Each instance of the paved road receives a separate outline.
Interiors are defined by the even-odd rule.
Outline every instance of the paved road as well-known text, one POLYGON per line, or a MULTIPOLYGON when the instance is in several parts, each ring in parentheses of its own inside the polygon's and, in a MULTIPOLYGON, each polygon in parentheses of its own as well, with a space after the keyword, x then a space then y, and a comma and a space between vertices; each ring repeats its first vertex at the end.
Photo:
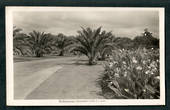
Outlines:
POLYGON ((80 61, 79 65, 79 60, 75 60, 78 58, 72 57, 66 57, 64 58, 60 58, 32 61, 15 63, 15 69, 14 82, 15 80, 14 86, 15 84, 14 91, 14 98, 19 99, 93 99, 104 98, 98 94, 100 91, 100 87, 98 87, 96 82, 104 68, 100 65, 90 66, 84 64, 84 61, 80 61))

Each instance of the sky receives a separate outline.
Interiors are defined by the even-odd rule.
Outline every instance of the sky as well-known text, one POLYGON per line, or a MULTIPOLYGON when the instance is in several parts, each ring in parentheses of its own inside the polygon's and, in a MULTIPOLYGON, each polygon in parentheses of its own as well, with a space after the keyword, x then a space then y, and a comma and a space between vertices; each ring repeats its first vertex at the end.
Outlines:
POLYGON ((82 29, 80 28, 83 27, 90 27, 93 29, 95 29, 101 26, 102 26, 102 30, 110 31, 117 37, 128 37, 133 39, 136 36, 141 35, 145 28, 148 28, 149 31, 153 33, 153 36, 158 38, 159 36, 159 15, 158 11, 143 11, 139 10, 135 11, 135 10, 126 11, 114 10, 115 9, 102 11, 98 10, 89 10, 91 9, 80 11, 82 10, 74 11, 76 10, 70 11, 66 10, 66 12, 63 8, 63 10, 57 11, 15 11, 13 14, 13 25, 19 28, 23 29, 23 32, 28 33, 34 30, 55 34, 62 33, 68 36, 75 35, 77 35, 77 31, 82 29))

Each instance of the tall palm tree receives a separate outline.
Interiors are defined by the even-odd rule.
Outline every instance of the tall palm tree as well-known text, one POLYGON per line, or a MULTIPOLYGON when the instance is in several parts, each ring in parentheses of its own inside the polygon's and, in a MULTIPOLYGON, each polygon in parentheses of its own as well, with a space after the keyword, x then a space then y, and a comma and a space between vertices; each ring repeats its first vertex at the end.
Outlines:
POLYGON ((101 48, 104 49, 109 47, 112 46, 111 39, 110 41, 110 36, 112 36, 112 33, 111 32, 101 31, 101 27, 98 28, 93 30, 90 28, 86 28, 86 29, 82 27, 82 30, 77 32, 79 35, 75 38, 74 42, 75 42, 72 49, 73 51, 77 51, 87 56, 89 60, 89 65, 97 64, 96 63, 96 59, 98 55, 101 50, 101 48))
POLYGON ((71 37, 66 37, 63 33, 62 35, 61 33, 57 35, 56 42, 56 46, 59 51, 60 51, 59 56, 64 56, 64 53, 69 45, 73 42, 71 42, 71 37))
POLYGON ((45 34, 44 32, 40 32, 34 31, 28 34, 30 35, 28 37, 30 38, 28 39, 30 50, 31 48, 32 54, 33 54, 37 57, 41 57, 46 53, 50 53, 53 48, 52 49, 54 41, 52 37, 51 38, 50 34, 45 34))

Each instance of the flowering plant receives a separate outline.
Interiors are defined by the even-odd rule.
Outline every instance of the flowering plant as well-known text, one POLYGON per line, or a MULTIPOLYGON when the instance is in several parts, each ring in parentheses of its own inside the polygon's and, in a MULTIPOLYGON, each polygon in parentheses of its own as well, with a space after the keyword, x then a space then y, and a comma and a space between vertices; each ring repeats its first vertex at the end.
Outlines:
POLYGON ((158 99, 160 96, 160 83, 159 76, 160 78, 159 71, 159 52, 158 50, 150 49, 151 50, 144 49, 130 50, 126 50, 122 49, 124 50, 115 50, 111 53, 114 53, 109 57, 104 66, 105 70, 103 76, 101 77, 100 84, 102 88, 103 95, 107 98, 114 98, 133 99, 158 99))

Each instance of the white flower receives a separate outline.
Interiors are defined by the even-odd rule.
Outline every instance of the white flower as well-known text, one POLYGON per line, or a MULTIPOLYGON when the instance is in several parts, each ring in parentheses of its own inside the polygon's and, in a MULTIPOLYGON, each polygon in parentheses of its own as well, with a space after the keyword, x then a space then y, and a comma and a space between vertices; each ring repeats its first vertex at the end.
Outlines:
POLYGON ((149 70, 148 69, 145 73, 145 74, 149 74, 149 70))
POLYGON ((114 74, 115 77, 119 77, 119 74, 117 73, 114 74))
POLYGON ((123 89, 127 92, 129 92, 129 89, 123 89))
POLYGON ((109 64, 109 67, 112 67, 113 65, 113 63, 111 61, 109 64))
POLYGON ((151 67, 155 67, 156 63, 154 60, 150 65, 151 67))
POLYGON ((137 63, 137 61, 135 57, 133 57, 132 60, 133 63, 137 63))
POLYGON ((125 61, 121 62, 125 65, 126 65, 126 62, 125 61))
POLYGON ((124 77, 128 76, 127 75, 127 72, 125 70, 124 77))
POLYGON ((155 68, 152 69, 153 72, 156 72, 157 70, 156 66, 155 68))
POLYGON ((156 77, 154 78, 160 80, 160 76, 158 76, 156 77))
POLYGON ((135 69, 140 70, 142 70, 142 68, 143 67, 139 66, 135 69))
POLYGON ((143 64, 146 64, 146 61, 144 59, 143 64))

